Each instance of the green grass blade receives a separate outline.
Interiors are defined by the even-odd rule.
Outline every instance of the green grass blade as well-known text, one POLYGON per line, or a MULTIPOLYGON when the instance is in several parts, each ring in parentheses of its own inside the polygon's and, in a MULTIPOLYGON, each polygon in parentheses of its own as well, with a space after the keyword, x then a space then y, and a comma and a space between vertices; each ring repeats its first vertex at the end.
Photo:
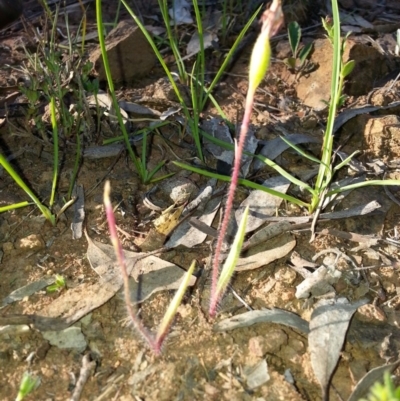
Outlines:
POLYGON ((175 316, 178 308, 182 301, 182 299, 190 283, 196 265, 196 261, 194 260, 191 265, 189 269, 185 274, 179 287, 165 314, 161 323, 158 330, 155 342, 156 346, 161 347, 164 340, 167 334, 175 316))
MULTIPOLYGON (((255 155, 247 151, 243 151, 244 154, 256 158, 275 170, 293 184, 298 186, 308 191, 309 193, 314 194, 315 191, 306 183, 298 179, 286 171, 281 167, 273 161, 261 155, 255 155)), ((208 140, 226 149, 234 151, 234 145, 218 139, 207 133, 201 130, 202 135, 208 140)))
POLYGON ((320 195, 324 189, 328 186, 332 177, 332 174, 330 166, 331 162, 333 146, 333 128, 336 114, 337 106, 340 96, 340 90, 339 86, 341 65, 341 49, 340 26, 340 20, 337 0, 332 0, 333 22, 334 22, 333 35, 333 59, 331 83, 331 95, 329 111, 327 124, 324 136, 322 157, 319 172, 316 179, 315 188, 317 192, 313 197, 311 205, 311 211, 315 210, 320 201, 320 195))
POLYGON ((0 164, 14 180, 20 188, 24 190, 25 192, 32 200, 39 209, 45 218, 50 221, 55 226, 55 217, 47 207, 43 205, 33 192, 24 182, 8 161, 4 156, 4 155, 0 153, 0 164))
POLYGON ((350 163, 353 158, 358 154, 361 153, 358 149, 357 151, 355 151, 340 163, 336 166, 333 168, 334 172, 338 171, 343 167, 349 163, 350 163))
MULTIPOLYGON (((229 63, 234 53, 237 49, 239 44, 242 40, 250 27, 256 18, 263 6, 262 4, 255 12, 240 32, 233 45, 226 56, 222 64, 210 85, 206 91, 208 95, 212 92, 217 83, 219 82, 229 63)), ((204 107, 204 103, 202 106, 204 107)))
POLYGON ((371 181, 367 181, 356 183, 339 188, 332 190, 328 192, 327 196, 329 196, 333 194, 344 192, 346 191, 369 186, 400 186, 400 180, 369 180, 371 181))
POLYGON ((5 206, 0 207, 0 213, 6 212, 12 210, 19 208, 25 207, 31 204, 27 201, 25 201, 23 202, 17 203, 5 206))
POLYGON ((197 62, 194 62, 192 73, 190 77, 190 83, 192 102, 192 106, 194 111, 193 115, 193 119, 189 120, 189 125, 194 139, 198 155, 201 160, 204 160, 203 155, 202 146, 199 127, 199 104, 202 100, 202 87, 199 83, 198 76, 198 70, 199 70, 197 62), (196 75, 196 77, 193 76, 196 75))
MULTIPOLYGON (((280 198, 303 207, 309 207, 309 204, 291 196, 274 190, 253 182, 245 179, 239 178, 238 181, 239 184, 253 189, 257 189, 268 193, 272 195, 280 198)), ((231 177, 223 175, 206 170, 199 168, 180 162, 175 161, 172 163, 181 168, 203 175, 208 177, 215 178, 221 181, 227 182, 231 182, 231 177)))
POLYGON ((233 243, 230 249, 230 251, 221 271, 217 284, 217 293, 216 295, 219 300, 222 296, 224 294, 234 272, 237 262, 239 258, 243 243, 246 232, 246 227, 248 218, 249 210, 249 206, 247 206, 244 212, 237 232, 233 243))
POLYGON ((299 147, 291 142, 281 135, 280 134, 280 138, 289 146, 293 149, 299 154, 305 158, 318 164, 321 164, 321 160, 309 154, 299 147))
POLYGON ((288 35, 290 47, 291 48, 293 57, 295 58, 297 57, 298 49, 300 43, 301 37, 301 29, 299 25, 296 21, 293 21, 289 23, 288 28, 288 35))
POLYGON ((120 128, 122 132, 128 152, 142 181, 145 179, 145 172, 142 168, 140 161, 134 152, 132 148, 130 143, 128 134, 124 123, 122 117, 120 109, 115 93, 113 81, 109 65, 104 36, 104 29, 102 17, 101 0, 96 0, 96 14, 98 33, 100 47, 102 55, 103 63, 109 89, 113 104, 120 128))
POLYGON ((53 136, 53 169, 52 186, 50 199, 49 206, 52 207, 54 203, 58 177, 59 159, 58 136, 58 131, 56 115, 56 111, 55 100, 53 96, 50 100, 50 112, 52 128, 53 136))
POLYGON ((137 16, 132 10, 127 3, 126 0, 120 0, 130 15, 141 30, 148 42, 152 48, 157 58, 165 72, 179 100, 179 103, 184 104, 184 102, 181 94, 169 69, 164 60, 154 41, 149 33, 146 29, 144 25, 137 16))

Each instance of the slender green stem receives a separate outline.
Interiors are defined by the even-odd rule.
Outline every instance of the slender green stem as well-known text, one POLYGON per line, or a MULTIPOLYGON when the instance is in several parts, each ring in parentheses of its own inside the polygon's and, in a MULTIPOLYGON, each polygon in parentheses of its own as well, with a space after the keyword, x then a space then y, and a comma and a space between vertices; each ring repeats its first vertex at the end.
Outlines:
MULTIPOLYGON (((217 73, 211 83, 206 89, 207 96, 211 94, 215 87, 221 79, 222 76, 229 64, 232 58, 240 43, 256 18, 259 12, 263 6, 260 6, 252 16, 240 32, 233 45, 230 49, 225 58, 221 66, 218 70, 217 73)), ((201 107, 204 108, 205 104, 201 107)))
POLYGON ((29 196, 39 209, 45 218, 50 221, 55 226, 55 217, 47 207, 43 205, 33 192, 24 182, 8 161, 4 156, 4 155, 0 153, 0 164, 20 187, 20 188, 24 190, 27 195, 29 196))
POLYGON ((51 120, 53 136, 53 171, 52 186, 51 195, 49 203, 50 207, 52 207, 54 203, 58 176, 59 162, 59 156, 58 135, 58 131, 56 115, 56 111, 55 100, 53 96, 50 101, 50 108, 51 120))
POLYGON ((328 187, 332 178, 332 169, 331 169, 333 145, 333 129, 340 92, 338 85, 340 77, 340 72, 342 63, 341 56, 340 20, 338 8, 337 0, 332 0, 332 6, 334 26, 333 31, 333 51, 334 55, 332 68, 331 89, 331 95, 328 119, 324 137, 321 162, 315 185, 315 188, 317 192, 313 197, 311 204, 311 212, 316 209, 320 201, 320 196, 324 190, 328 187))
POLYGON ((124 139, 129 154, 142 181, 145 179, 145 171, 143 171, 142 166, 139 159, 135 154, 130 143, 129 138, 122 116, 118 102, 115 93, 111 72, 109 65, 107 52, 105 44, 104 35, 104 28, 103 24, 102 15, 101 0, 96 0, 96 15, 100 48, 101 50, 103 61, 110 93, 112 98, 113 105, 124 139))
MULTIPOLYGON (((291 196, 283 193, 264 186, 242 178, 238 178, 238 184, 254 189, 260 190, 267 193, 303 207, 309 208, 309 204, 291 196)), ((196 167, 180 162, 174 161, 174 164, 179 167, 208 177, 215 178, 221 181, 227 182, 231 182, 231 177, 212 172, 207 170, 196 167)))
POLYGON ((25 207, 29 205, 30 204, 28 201, 24 201, 24 202, 17 203, 5 206, 0 207, 0 213, 6 212, 12 210, 19 208, 25 207))
MULTIPOLYGON (((304 182, 298 179, 289 173, 276 163, 273 161, 261 155, 255 155, 247 151, 243 151, 244 154, 248 156, 253 157, 261 161, 273 169, 292 183, 306 190, 311 194, 313 194, 316 192, 311 186, 304 182)), ((215 138, 209 134, 205 133, 206 132, 201 131, 202 135, 208 140, 226 149, 234 150, 234 145, 215 138)))

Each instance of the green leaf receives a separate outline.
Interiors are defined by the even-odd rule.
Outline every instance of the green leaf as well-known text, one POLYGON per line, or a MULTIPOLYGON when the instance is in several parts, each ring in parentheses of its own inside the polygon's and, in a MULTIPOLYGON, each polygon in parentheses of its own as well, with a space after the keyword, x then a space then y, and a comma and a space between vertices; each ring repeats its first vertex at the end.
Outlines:
POLYGON ((296 21, 294 21, 289 23, 288 28, 289 43, 291 48, 293 57, 296 58, 297 56, 298 47, 300 43, 301 35, 301 29, 299 25, 296 21))
POLYGON ((333 190, 328 192, 327 196, 337 193, 346 192, 344 191, 370 186, 400 186, 400 180, 371 180, 369 181, 359 182, 339 188, 333 190))
POLYGON ((301 49, 299 53, 299 57, 301 64, 302 66, 308 57, 312 49, 313 45, 313 43, 309 43, 301 49))
POLYGON ((293 57, 287 57, 289 58, 284 59, 284 63, 289 67, 287 68, 294 70, 296 66, 296 59, 293 57))
POLYGON ((239 258, 243 243, 246 230, 247 221, 249 212, 249 206, 247 206, 244 212, 237 232, 234 241, 232 245, 228 256, 221 271, 217 284, 217 299, 220 299, 225 292, 226 289, 234 272, 237 262, 239 258))
POLYGON ((341 73, 343 77, 347 77, 353 70, 355 66, 355 61, 353 60, 349 60, 343 67, 342 71, 341 73))
POLYGON ((340 163, 336 166, 335 166, 333 170, 336 171, 340 170, 343 167, 349 163, 357 154, 362 153, 360 152, 362 151, 359 150, 355 151, 340 163))

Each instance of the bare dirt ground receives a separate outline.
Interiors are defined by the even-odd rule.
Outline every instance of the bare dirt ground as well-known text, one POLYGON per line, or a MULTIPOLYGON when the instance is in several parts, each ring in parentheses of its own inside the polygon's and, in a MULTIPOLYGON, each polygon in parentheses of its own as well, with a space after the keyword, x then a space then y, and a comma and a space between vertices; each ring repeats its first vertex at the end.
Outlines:
MULTIPOLYGON (((76 322, 68 344, 53 344, 42 332, 53 331, 51 325, 40 331, 33 321, 17 320, 23 315, 57 316, 50 312, 59 299, 68 299, 68 291, 88 290, 100 280, 87 258, 88 242, 85 236, 73 241, 71 231, 72 211, 67 211, 52 228, 35 206, 0 214, 0 298, 2 305, 0 316, 0 400, 15 400, 22 374, 29 371, 40 378, 41 384, 26 400, 68 400, 75 389, 85 354, 93 363, 80 400, 293 400, 321 400, 320 388, 311 366, 306 333, 286 325, 262 323, 218 333, 207 314, 209 281, 199 279, 186 296, 160 358, 153 355, 130 325, 121 292, 86 314, 76 322), (14 302, 4 301, 10 293, 33 282, 52 278, 57 273, 66 279, 67 288, 59 293, 47 293, 44 287, 14 302), (269 380, 253 389, 247 380, 248 370, 264 360, 268 363, 269 380)), ((330 389, 330 400, 347 400, 359 380, 371 369, 400 359, 400 288, 399 259, 400 187, 370 187, 351 192, 335 207, 336 212, 376 200, 381 207, 370 215, 318 221, 316 239, 310 243, 310 229, 298 229, 285 234, 296 247, 282 257, 256 269, 238 273, 231 284, 233 289, 254 310, 277 308, 293 312, 309 322, 315 301, 327 294, 298 299, 295 288, 304 278, 293 269, 293 256, 298 255, 309 262, 321 251, 326 252, 314 261, 318 266, 335 262, 335 268, 342 273, 327 292, 335 298, 346 297, 351 303, 365 298, 367 303, 354 314, 330 389), (375 240, 367 243, 365 235, 375 240)), ((400 99, 399 60, 393 44, 400 8, 389 4, 378 17, 368 5, 356 12, 373 26, 350 36, 349 57, 356 60, 356 68, 346 87, 348 98, 340 112, 370 104, 376 108, 343 121, 336 133, 335 147, 348 154, 360 149, 356 165, 342 170, 338 179, 354 174, 362 165, 369 177, 399 179, 400 141, 400 105, 392 105, 400 99)), ((274 60, 258 95, 252 122, 257 139, 267 141, 287 133, 304 134, 321 141, 326 115, 321 106, 330 76, 330 46, 318 25, 303 34, 303 40, 315 42, 311 70, 302 74, 290 72, 282 61, 288 54, 288 42, 284 31, 274 42, 274 60)), ((84 158, 76 181, 85 191, 85 227, 90 238, 104 244, 110 244, 102 200, 104 179, 110 180, 118 225, 124 250, 138 251, 158 215, 145 206, 144 197, 154 185, 142 185, 127 154, 121 152, 111 157, 94 159, 84 158)), ((51 144, 38 137, 24 115, 6 118, 0 114, 0 149, 13 163, 24 179, 42 199, 48 199, 51 187, 52 167, 51 144)), ((22 26, 17 25, 0 35, 0 110, 12 110, 12 105, 24 101, 17 86, 22 74, 15 69, 26 59, 22 44, 34 49, 34 43, 22 26)), ((171 124, 152 137, 148 157, 149 168, 167 159, 161 173, 182 173, 171 161, 193 159, 196 153, 192 138, 171 124)), ((242 112, 247 86, 248 49, 244 49, 216 92, 216 100, 234 124, 242 112)), ((208 276, 211 236, 204 243, 191 248, 180 246, 156 255, 186 270, 196 258, 199 278, 208 276)), ((128 101, 156 98, 163 72, 156 66, 145 78, 122 86, 118 91, 119 98, 128 101)), ((140 315, 148 328, 156 329, 175 291, 159 291, 140 304, 140 315)), ((75 156, 74 139, 63 142, 58 197, 60 206, 67 191, 75 156)), ((26 196, 5 171, 0 171, 0 205, 24 201, 26 196)), ((300 176, 313 165, 290 149, 277 156, 276 162, 300 176)), ((246 312, 246 307, 229 293, 221 306, 217 321, 246 312)), ((282 202, 277 212, 278 216, 305 216, 304 210, 282 202)), ((261 182, 277 173, 264 167, 247 178, 261 182)), ((85 146, 99 145, 110 134, 100 129, 85 146)), ((200 187, 208 181, 205 177, 187 173, 187 178, 200 187)), ((303 148, 319 157, 319 142, 302 144, 303 148)), ((238 192, 236 206, 249 195, 250 191, 242 186, 238 192)), ((312 27, 319 19, 313 15, 303 22, 304 27, 312 27)), ((211 106, 201 117, 209 119, 217 113, 211 106)), ((207 165, 217 167, 214 157, 206 152, 207 165)), ((343 0, 342 11, 358 5, 343 0)), ((291 186, 288 193, 304 196, 299 189, 291 186)), ((108 19, 113 20, 112 6, 104 10, 108 19)), ((133 129, 146 126, 147 122, 138 122, 133 129)), ((219 212, 212 226, 218 228, 219 212)), ((93 19, 88 30, 94 30, 93 19)))

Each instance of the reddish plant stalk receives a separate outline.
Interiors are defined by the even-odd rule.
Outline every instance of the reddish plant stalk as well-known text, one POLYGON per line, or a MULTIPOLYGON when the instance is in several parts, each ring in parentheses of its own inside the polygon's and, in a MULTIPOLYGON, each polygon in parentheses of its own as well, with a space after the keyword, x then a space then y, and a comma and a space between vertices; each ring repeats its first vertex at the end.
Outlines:
POLYGON ((253 95, 249 96, 249 93, 246 98, 246 103, 245 112, 240 131, 239 142, 235 147, 235 155, 234 166, 231 179, 224 215, 216 245, 216 249, 213 260, 212 282, 211 291, 210 307, 209 312, 210 316, 215 317, 219 300, 219 295, 217 292, 217 284, 219 273, 219 261, 223 242, 227 231, 231 213, 239 176, 242 156, 248 130, 253 104, 253 95))
POLYGON ((152 334, 145 328, 137 314, 131 303, 130 295, 129 276, 126 265, 122 246, 118 238, 114 213, 110 199, 110 185, 109 181, 106 181, 104 192, 104 203, 108 224, 111 242, 112 242, 120 269, 123 280, 124 294, 125 303, 130 317, 133 324, 136 329, 142 336, 148 344, 155 354, 159 355, 161 352, 161 344, 157 342, 152 334))
POLYGON ((211 317, 215 317, 217 311, 218 303, 223 294, 217 292, 217 285, 219 274, 219 266, 222 246, 227 230, 232 211, 235 192, 237 187, 240 170, 241 160, 246 139, 254 100, 255 91, 263 78, 269 66, 270 54, 270 45, 269 40, 279 29, 283 22, 283 15, 281 7, 281 0, 273 0, 270 9, 266 10, 261 19, 263 25, 259 36, 254 47, 250 62, 249 77, 249 86, 246 98, 244 115, 240 131, 239 142, 235 148, 235 160, 223 218, 217 242, 213 261, 212 274, 211 295, 209 313, 211 317))

